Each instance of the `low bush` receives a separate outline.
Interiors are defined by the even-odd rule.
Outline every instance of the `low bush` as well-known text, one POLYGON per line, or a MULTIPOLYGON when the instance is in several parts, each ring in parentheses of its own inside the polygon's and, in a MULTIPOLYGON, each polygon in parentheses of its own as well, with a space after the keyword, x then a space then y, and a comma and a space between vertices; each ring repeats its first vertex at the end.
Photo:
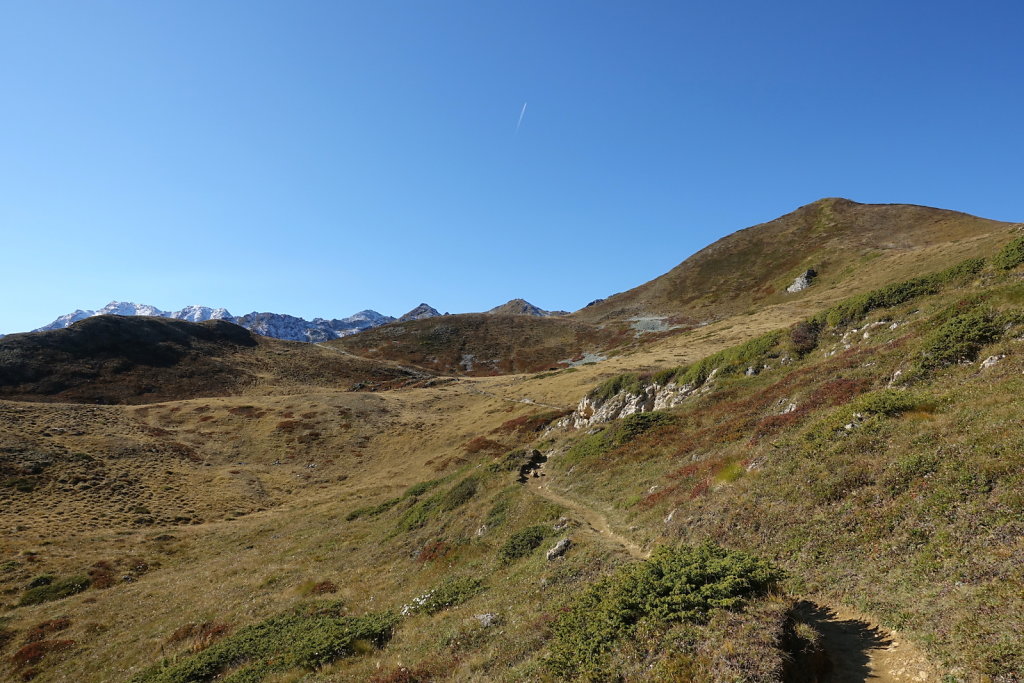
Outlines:
POLYGON ((973 309, 952 316, 936 330, 926 338, 923 351, 922 368, 931 369, 975 360, 982 346, 997 340, 1001 336, 1002 326, 991 312, 980 309, 973 309))
POLYGON ((314 670, 338 659, 380 646, 387 642, 398 622, 398 615, 388 612, 372 613, 357 617, 342 615, 339 602, 308 604, 242 629, 199 652, 174 661, 166 660, 131 679, 137 683, 198 683, 216 679, 229 669, 235 669, 224 681, 257 681, 276 671, 297 668, 314 670))
POLYGON ((90 585, 90 579, 86 576, 74 576, 62 579, 55 579, 48 583, 31 587, 22 595, 19 606, 23 606, 39 604, 65 598, 86 590, 90 585))
POLYGON ((1018 237, 1003 247, 992 260, 994 266, 1002 270, 1011 270, 1024 262, 1024 237, 1018 237))
POLYGON ((448 608, 462 604, 484 590, 484 585, 481 580, 473 577, 452 577, 445 580, 434 589, 416 598, 403 609, 403 613, 422 613, 431 615, 448 608))
POLYGON ((661 371, 653 376, 652 381, 661 386, 671 383, 681 386, 697 387, 702 385, 716 372, 725 375, 741 373, 751 366, 760 366, 767 360, 778 355, 776 350, 782 336, 781 331, 772 331, 737 346, 728 348, 706 357, 690 365, 661 371))
POLYGON ((877 391, 870 392, 861 396, 851 404, 851 411, 856 412, 874 415, 892 416, 918 408, 921 404, 921 399, 913 393, 891 389, 885 389, 877 391))
POLYGON ((351 511, 346 516, 346 521, 353 521, 362 517, 375 517, 389 510, 404 499, 401 497, 396 497, 374 505, 364 506, 351 511))
POLYGON ((71 624, 71 620, 67 617, 61 617, 42 622, 33 627, 26 633, 25 642, 30 643, 44 640, 52 634, 69 628, 71 624))
POLYGON ((662 410, 643 413, 637 413, 615 421, 594 434, 586 435, 577 439, 562 458, 563 465, 568 466, 587 459, 602 455, 637 438, 644 433, 657 427, 667 426, 675 423, 675 418, 662 410))
POLYGON ((783 576, 783 572, 765 561, 743 553, 728 551, 710 543, 693 548, 664 546, 656 550, 648 560, 621 567, 611 575, 591 585, 553 623, 554 637, 548 664, 557 676, 565 678, 583 676, 589 679, 603 679, 609 676, 609 654, 617 642, 633 634, 640 625, 654 626, 682 622, 703 622, 712 610, 737 608, 748 598, 769 591, 783 576))
POLYGON ((14 653, 11 657, 11 661, 16 670, 22 671, 39 663, 50 653, 66 651, 75 646, 76 642, 72 640, 44 640, 27 644, 14 653))
POLYGON ((442 511, 451 511, 463 505, 471 500, 476 493, 478 486, 478 479, 475 477, 467 477, 459 482, 453 487, 439 497, 438 505, 442 511))
POLYGON ((433 497, 418 502, 403 513, 396 523, 396 532, 407 532, 421 528, 432 518, 434 510, 438 507, 438 497, 433 497))
POLYGON ((499 550, 498 555, 500 560, 505 564, 509 564, 532 553, 543 541, 551 531, 549 527, 541 525, 534 525, 521 530, 511 535, 499 550))
POLYGON ((626 373, 610 378, 599 385, 588 394, 590 398, 598 402, 605 401, 609 399, 617 394, 625 392, 633 395, 640 395, 643 391, 643 384, 640 376, 635 373, 626 373))

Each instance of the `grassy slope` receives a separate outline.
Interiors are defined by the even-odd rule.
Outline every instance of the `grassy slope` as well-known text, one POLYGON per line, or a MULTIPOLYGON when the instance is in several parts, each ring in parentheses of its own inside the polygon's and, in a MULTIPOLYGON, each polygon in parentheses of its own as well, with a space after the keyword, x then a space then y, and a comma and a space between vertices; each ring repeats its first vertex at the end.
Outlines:
POLYGON ((1024 510, 1021 411, 1013 397, 1024 389, 1020 345, 1024 285, 1018 276, 986 272, 983 277, 824 333, 817 348, 800 361, 756 376, 725 377, 711 384, 709 392, 666 414, 668 423, 614 448, 602 434, 584 438, 551 461, 564 492, 606 512, 621 528, 630 527, 650 543, 675 539, 693 541, 708 537, 773 558, 792 572, 792 590, 830 596, 874 615, 926 645, 944 666, 966 675, 1011 676, 1024 669, 1021 613, 1024 576, 1019 564, 1024 510), (1009 316, 999 323, 1000 338, 977 351, 977 359, 1006 354, 1004 360, 985 370, 974 364, 920 369, 949 338, 939 334, 950 318, 968 311, 995 311, 1009 316), (885 389, 898 370, 897 390, 885 389), (797 410, 781 414, 792 403, 797 410))
MULTIPOLYGON (((303 389, 270 372, 242 396, 167 402, 143 407, 1 404, 4 464, 50 460, 40 472, 4 470, 5 480, 31 480, 4 487, 1 584, 5 604, 4 673, 34 624, 67 615, 72 625, 49 637, 76 643, 41 659, 38 680, 123 680, 167 656, 183 662, 200 643, 171 636, 188 624, 225 624, 229 634, 311 599, 341 599, 353 615, 400 607, 453 574, 480 578, 486 588, 459 607, 403 620, 387 647, 335 663, 307 680, 365 680, 417 667, 454 680, 533 679, 551 674, 542 666, 551 620, 566 601, 629 557, 584 526, 571 526, 576 546, 560 563, 545 562, 541 548, 509 566, 499 563, 499 549, 517 529, 554 522, 566 513, 513 484, 514 474, 477 468, 539 435, 499 429, 507 420, 545 412, 522 399, 568 406, 606 375, 623 370, 655 370, 691 360, 812 313, 834 292, 812 288, 813 297, 785 301, 742 317, 660 339, 599 364, 537 378, 518 376, 463 380, 450 385, 375 394, 303 389), (45 604, 14 608, 32 577, 86 575, 101 560, 116 568, 114 584, 45 604), (472 474, 482 477, 470 500, 451 510, 429 509, 423 527, 402 531, 409 509, 472 474), (346 519, 353 510, 399 497, 408 485, 446 475, 453 477, 418 500, 408 496, 380 515, 346 519), (500 625, 485 629, 472 616, 487 611, 501 615, 500 625), (335 583, 336 593, 315 594, 315 584, 335 583), (504 520, 477 530, 505 506, 504 520)), ((920 380, 914 390, 937 400, 909 413, 875 420, 849 438, 808 445, 804 433, 839 408, 804 400, 836 378, 851 380, 860 392, 877 387, 899 363, 908 363, 934 323, 927 318, 960 297, 949 292, 894 313, 909 323, 826 359, 819 350, 784 371, 722 382, 695 407, 681 406, 673 433, 652 432, 563 474, 558 456, 548 465, 570 497, 601 509, 638 540, 717 537, 777 560, 793 572, 790 590, 831 594, 905 629, 938 655, 969 670, 1014 665, 1020 645, 1004 635, 1020 632, 1013 590, 1021 580, 1010 558, 1021 549, 1013 523, 1021 513, 1010 453, 995 448, 1018 438, 1013 407, 983 387, 993 376, 1014 392, 1020 370, 1013 355, 981 376, 976 366, 938 370, 920 380), (917 440, 950 439, 959 454, 910 482, 936 482, 938 492, 902 487, 898 477, 930 464, 900 458, 927 450, 917 440), (765 438, 750 437, 782 397, 812 407, 765 438), (971 468, 952 467, 965 459, 985 472, 983 487, 971 489, 971 468), (943 381, 959 382, 963 392, 942 391, 943 381), (887 348, 882 342, 908 332, 910 337, 887 348), (753 453, 753 469, 733 466, 753 453)), ((652 633, 624 647, 616 666, 636 677, 653 665, 694 676, 754 676, 781 665, 780 639, 790 603, 783 597, 754 602, 746 612, 717 614, 708 625, 673 633, 683 646, 675 659, 658 655, 664 634, 652 633)), ((1004 283, 994 306, 1019 306, 1017 291, 1004 283)), ((953 245, 943 259, 976 249, 953 245)), ((905 270, 875 276, 887 283, 905 270)))
POLYGON ((951 211, 911 205, 869 205, 835 198, 820 200, 770 222, 740 230, 703 249, 666 274, 640 286, 573 313, 573 318, 594 323, 647 315, 665 316, 692 323, 719 320, 760 307, 806 298, 823 305, 822 292, 833 298, 869 290, 915 273, 942 269, 964 258, 990 253, 1005 241, 1014 226, 951 211), (788 294, 784 291, 794 278, 810 267, 819 273, 816 285, 800 293, 788 294))
POLYGON ((487 313, 453 315, 415 321, 394 323, 330 342, 331 346, 370 358, 391 360, 414 364, 437 372, 480 376, 539 371, 562 366, 586 353, 618 345, 630 339, 631 335, 624 326, 601 328, 576 320, 518 315, 502 315, 487 313))

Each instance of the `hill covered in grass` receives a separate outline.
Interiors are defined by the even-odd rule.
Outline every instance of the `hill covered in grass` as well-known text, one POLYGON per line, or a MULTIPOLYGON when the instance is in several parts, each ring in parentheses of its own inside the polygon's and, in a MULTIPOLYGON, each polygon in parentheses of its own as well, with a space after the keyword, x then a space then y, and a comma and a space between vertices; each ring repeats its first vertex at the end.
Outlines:
POLYGON ((565 318, 492 312, 483 314, 461 314, 390 324, 328 343, 333 348, 340 348, 362 357, 408 363, 436 372, 480 376, 540 371, 564 367, 588 354, 612 348, 632 340, 633 334, 625 325, 598 326, 565 318))
POLYGON ((938 270, 969 257, 991 252, 1008 239, 1014 225, 985 219, 958 212, 913 205, 893 204, 862 204, 838 197, 813 202, 777 219, 733 233, 698 252, 667 273, 633 289, 605 299, 572 314, 575 318, 590 322, 618 321, 655 316, 690 324, 720 319, 741 313, 755 306, 767 306, 799 298, 835 297, 861 292, 926 271, 938 270), (813 286, 802 292, 788 294, 787 287, 810 268, 817 274, 813 286))
POLYGON ((263 340, 169 340, 182 356, 162 369, 188 367, 190 347, 214 344, 201 354, 259 378, 243 390, 109 405, 0 401, 0 673, 13 680, 254 681, 421 681, 652 680, 733 681, 1015 681, 1024 667, 1022 575, 1024 429, 1017 400, 1024 381, 1024 240, 1009 232, 987 249, 991 236, 945 241, 931 270, 911 258, 892 271, 868 269, 853 293, 821 273, 807 295, 704 326, 642 334, 626 325, 516 316, 450 316, 383 327, 324 347, 263 340), (549 352, 582 340, 616 349, 607 360, 558 369, 538 361, 532 373, 491 375, 530 364, 506 358, 524 348, 549 352), (391 358, 449 370, 477 351, 497 362, 485 372, 407 382, 391 358), (367 382, 377 372, 398 372, 389 392, 352 391, 337 379, 367 382))
POLYGON ((88 403, 140 403, 196 397, 237 394, 257 383, 309 386, 346 386, 355 382, 387 384, 424 378, 426 373, 401 369, 391 365, 342 355, 314 346, 262 337, 231 323, 218 320, 196 323, 152 317, 99 316, 80 321, 65 329, 10 335, 0 340, 0 397, 22 400, 66 401, 88 403))

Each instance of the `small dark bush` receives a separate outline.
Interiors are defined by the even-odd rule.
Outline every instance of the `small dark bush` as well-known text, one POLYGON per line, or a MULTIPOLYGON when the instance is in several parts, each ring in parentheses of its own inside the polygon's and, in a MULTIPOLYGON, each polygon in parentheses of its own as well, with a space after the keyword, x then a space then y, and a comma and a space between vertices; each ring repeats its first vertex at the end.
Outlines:
POLYGON ((643 392, 643 387, 641 379, 639 375, 635 373, 626 373, 610 378, 591 391, 588 395, 593 399, 599 401, 605 401, 619 393, 625 392, 634 395, 638 395, 643 392))
POLYGON ((65 616, 59 618, 45 621, 38 624, 32 628, 26 633, 25 642, 30 643, 44 640, 52 634, 69 628, 71 624, 71 620, 65 616))
POLYGON ((27 644, 12 655, 11 660, 16 670, 24 670, 39 663, 50 653, 65 651, 75 646, 75 640, 56 640, 48 641, 44 640, 27 644))
POLYGON ((975 360, 982 346, 997 340, 1001 336, 1002 328, 993 315, 987 311, 976 309, 954 315, 926 338, 923 353, 922 368, 931 369, 963 362, 975 360))
POLYGON ((498 557, 504 563, 511 563, 533 552, 550 532, 550 528, 542 525, 536 525, 525 528, 511 535, 499 550, 498 557))
POLYGON ((438 587, 415 599, 404 612, 434 614, 450 607, 460 605, 484 590, 483 582, 477 578, 469 577, 455 577, 444 580, 438 587))
POLYGON ((68 597, 86 590, 90 584, 90 579, 86 576, 76 576, 58 580, 54 580, 50 583, 33 587, 26 591, 19 602, 19 606, 35 605, 68 597))
POLYGON ((356 654, 363 648, 381 647, 389 638, 399 618, 393 613, 373 613, 358 617, 344 616, 338 603, 320 603, 304 606, 241 629, 193 655, 173 661, 166 660, 131 679, 137 683, 199 683, 214 680, 228 668, 241 666, 231 676, 230 681, 259 681, 271 672, 295 668, 316 669, 340 658, 356 654))
POLYGON ((444 511, 451 511, 463 505, 471 500, 476 493, 478 485, 478 480, 474 477, 468 477, 455 485, 453 488, 441 495, 439 502, 440 509, 444 511))
POLYGON ((1011 270, 1024 262, 1024 237, 1018 237, 1010 242, 1000 250, 993 259, 993 265, 998 268, 1004 270, 1011 270))
POLYGON ((802 357, 814 350, 817 346, 819 337, 821 330, 821 325, 819 321, 811 320, 797 322, 790 330, 790 342, 795 354, 802 357))
POLYGON ((389 510, 403 500, 400 496, 396 498, 390 499, 378 504, 361 507, 351 511, 346 516, 346 521, 353 521, 362 517, 375 517, 389 510))
POLYGON ((703 622, 712 610, 737 608, 749 597, 765 593, 783 577, 783 572, 767 562, 741 552, 728 551, 711 543, 694 548, 678 547, 660 547, 648 560, 621 567, 612 574, 589 587, 553 623, 554 640, 549 665, 557 676, 568 678, 583 676, 590 680, 607 678, 610 673, 607 669, 609 654, 616 642, 632 633, 642 621, 653 625, 677 622, 703 622))

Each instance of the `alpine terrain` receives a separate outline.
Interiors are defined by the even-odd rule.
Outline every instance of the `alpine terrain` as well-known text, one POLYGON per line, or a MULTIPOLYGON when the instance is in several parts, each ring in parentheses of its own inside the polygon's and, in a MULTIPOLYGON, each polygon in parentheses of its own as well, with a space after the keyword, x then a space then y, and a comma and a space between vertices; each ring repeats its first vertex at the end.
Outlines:
POLYGON ((63 316, 43 330, 0 338, 0 677, 6 680, 174 682, 327 681, 1018 681, 1024 677, 1024 332, 1024 226, 924 206, 866 204, 830 197, 725 237, 644 284, 571 313, 544 311, 519 298, 485 313, 444 314, 424 304, 395 320, 368 310, 340 321, 195 308, 172 313, 124 303, 63 316))

